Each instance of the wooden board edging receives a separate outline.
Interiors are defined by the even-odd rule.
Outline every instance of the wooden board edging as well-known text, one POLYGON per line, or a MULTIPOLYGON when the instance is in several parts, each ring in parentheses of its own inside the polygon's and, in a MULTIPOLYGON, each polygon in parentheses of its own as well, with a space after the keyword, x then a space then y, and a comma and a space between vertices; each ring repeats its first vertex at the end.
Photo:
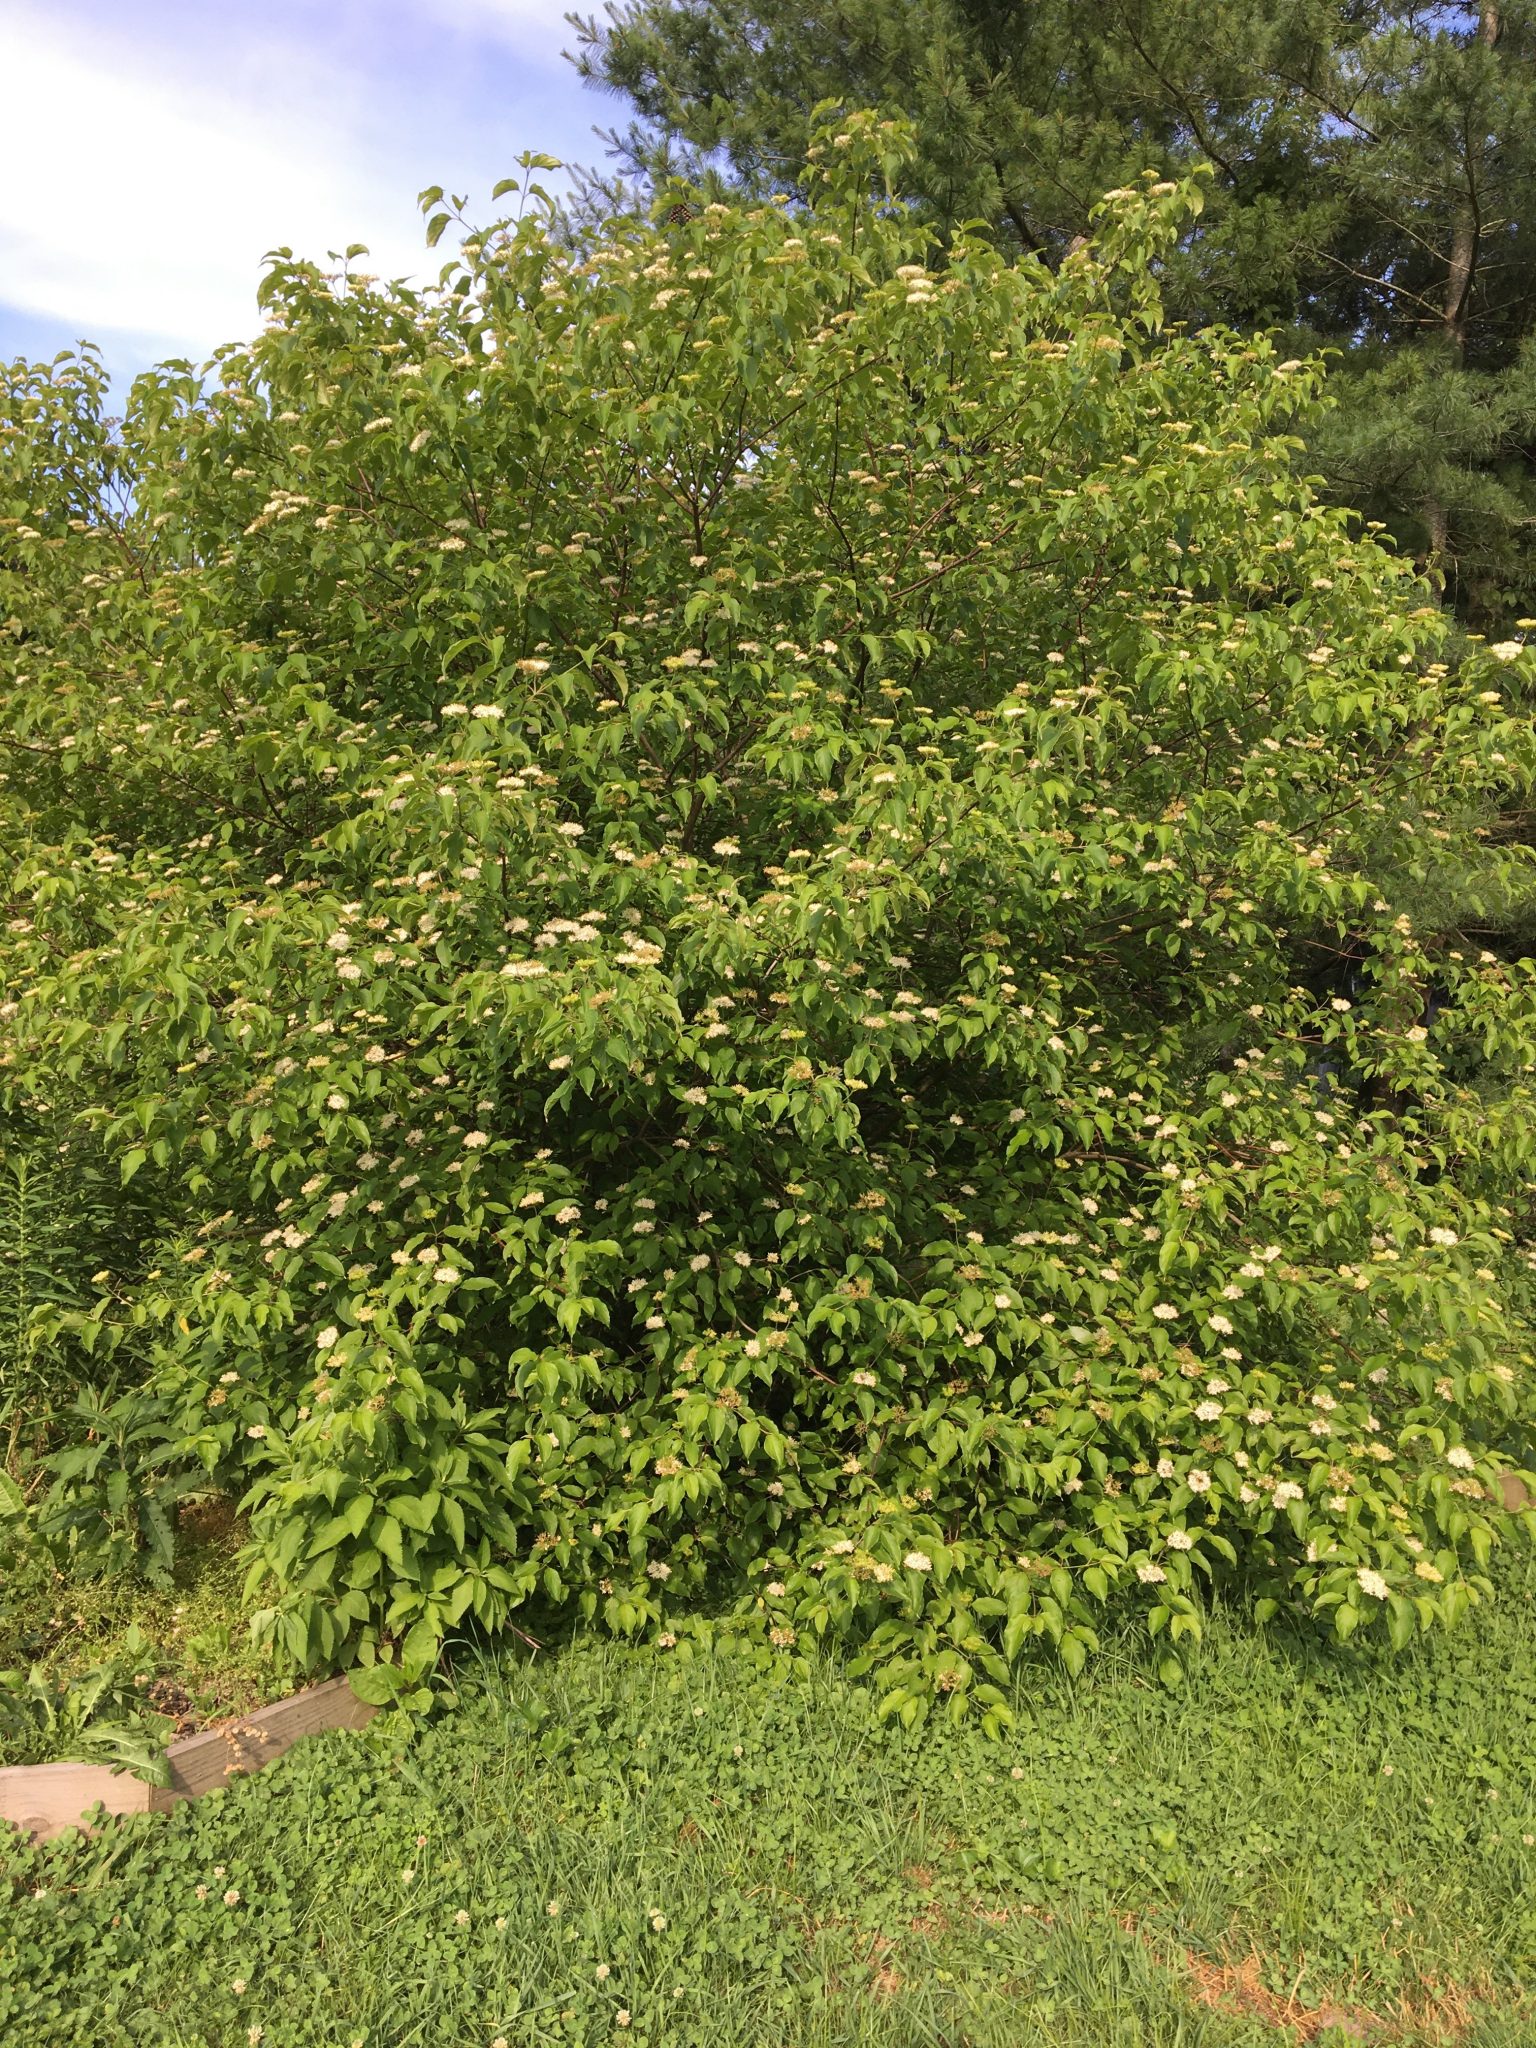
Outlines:
POLYGON ((109 1767, 61 1760, 37 1765, 0 1768, 0 1821, 8 1822, 35 1839, 46 1839, 81 1821, 84 1814, 98 1804, 112 1815, 148 1812, 151 1786, 127 1773, 114 1773, 109 1767))
POLYGON ((171 1743, 166 1752, 171 1784, 164 1789, 104 1766, 69 1761, 0 1768, 0 1821, 8 1822, 35 1839, 48 1839, 70 1826, 87 1826, 85 1816, 98 1804, 110 1815, 168 1811, 183 1800, 200 1797, 234 1778, 260 1770, 306 1736, 327 1731, 361 1729, 377 1710, 357 1699, 345 1677, 339 1677, 171 1743))

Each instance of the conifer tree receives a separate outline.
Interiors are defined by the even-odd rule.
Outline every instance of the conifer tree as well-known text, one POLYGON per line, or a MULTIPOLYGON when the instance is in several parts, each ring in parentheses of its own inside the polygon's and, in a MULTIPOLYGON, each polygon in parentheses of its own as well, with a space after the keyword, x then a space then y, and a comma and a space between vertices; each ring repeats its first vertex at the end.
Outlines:
POLYGON ((964 219, 985 218, 1004 247, 1058 261, 1082 234, 1098 195, 1149 168, 1174 175, 1203 160, 1213 168, 1207 213, 1168 264, 1169 313, 1192 323, 1292 329, 1296 346, 1338 349, 1335 414, 1314 433, 1310 452, 1341 499, 1361 506, 1438 575, 1470 625, 1501 624, 1536 609, 1536 29, 1531 0, 1430 7, 1403 0, 1048 0, 1024 8, 1013 0, 628 0, 600 20, 573 17, 582 72, 630 101, 634 118, 609 139, 622 173, 646 183, 679 168, 752 193, 798 186, 816 105, 825 99, 897 109, 916 122, 920 146, 908 193, 945 240, 964 219))

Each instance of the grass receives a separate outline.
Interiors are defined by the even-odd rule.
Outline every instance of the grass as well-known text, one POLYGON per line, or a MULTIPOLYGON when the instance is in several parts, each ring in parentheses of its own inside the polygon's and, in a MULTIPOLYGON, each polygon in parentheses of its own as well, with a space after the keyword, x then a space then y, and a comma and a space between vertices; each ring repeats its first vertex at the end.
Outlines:
POLYGON ((555 1655, 466 1660, 457 1710, 409 1737, 387 1725, 304 1745, 265 1774, 162 1819, 131 1820, 9 1857, 12 1902, 0 1911, 0 2038, 34 2047, 245 2048, 536 2048, 624 2042, 659 2048, 1278 2048, 1297 2041, 1529 2048, 1536 2039, 1536 1782, 1536 1566, 1507 1564, 1500 1602, 1455 1636, 1418 1644, 1401 1658, 1333 1651, 1217 1618, 1179 1694, 1166 1692, 1132 1643, 1107 1651, 1076 1683, 1041 1667, 1020 1682, 1018 1729, 1001 1746, 944 1726, 910 1737, 876 1723, 871 1696, 828 1658, 768 1663, 744 1652, 685 1655, 580 1642, 555 1655))

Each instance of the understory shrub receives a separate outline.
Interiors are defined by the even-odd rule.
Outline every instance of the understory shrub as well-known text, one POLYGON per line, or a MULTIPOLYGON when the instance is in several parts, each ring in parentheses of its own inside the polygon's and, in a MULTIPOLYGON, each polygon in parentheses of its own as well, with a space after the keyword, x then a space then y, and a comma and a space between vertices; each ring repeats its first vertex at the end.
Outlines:
MULTIPOLYGON (((81 1371, 117 1359, 146 1483, 221 1485, 248 1503, 258 1621, 300 1665, 361 1664, 364 1689, 416 1698, 447 1632, 570 1611, 666 1647, 705 1614, 771 1637, 847 1636, 908 1721, 940 1694, 1000 1719, 1007 1661, 1038 1636, 1079 1669, 1104 1602, 1128 1597, 1172 1646, 1199 1629, 1202 1585, 1404 1641, 1483 1597, 1506 1474, 1529 1461, 1533 973, 1485 942, 1528 898, 1530 858, 1497 821, 1530 778, 1529 660, 1517 643, 1452 651, 1425 587, 1293 471, 1294 432, 1320 376, 1255 339, 1162 329, 1156 275, 1199 193, 1148 180, 1106 197, 1096 238, 1052 272, 961 236, 940 270, 884 184, 903 137, 862 117, 824 135, 813 204, 729 207, 679 199, 568 244, 535 187, 422 288, 275 258, 255 342, 141 376, 115 422, 91 355, 9 372, 0 455, 4 676, 0 1110, 108 1162, 148 1219, 83 1304, 38 1312, 81 1371)), ((82 1557, 96 1540, 77 1458, 55 1524, 82 1557)))

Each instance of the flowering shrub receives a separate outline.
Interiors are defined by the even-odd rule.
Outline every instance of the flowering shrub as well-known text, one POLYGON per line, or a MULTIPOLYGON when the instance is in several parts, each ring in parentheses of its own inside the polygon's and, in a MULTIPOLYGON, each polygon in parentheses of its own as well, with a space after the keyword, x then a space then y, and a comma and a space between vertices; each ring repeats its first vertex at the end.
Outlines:
MULTIPOLYGON (((1441 620, 1407 570, 1291 473, 1292 429, 1319 376, 1260 341, 1160 331, 1155 269, 1198 195, 1149 181, 1106 198, 1098 238, 1052 274, 963 239, 938 273, 900 210, 871 197, 900 134, 861 120, 826 138, 814 205, 675 208, 564 246, 540 204, 465 240, 431 290, 275 261, 259 340, 221 353, 206 385, 177 365, 141 377, 114 426, 91 358, 11 373, 4 417, 5 770, 4 1116, 151 1192, 155 1227, 58 1332, 157 1424, 157 1471, 244 1489, 264 1625, 301 1664, 362 1662, 375 1695, 419 1687, 447 1630, 560 1608, 665 1645, 705 1611, 771 1636, 848 1636, 908 1720, 938 1692, 998 1717, 1006 1662, 1039 1637, 1079 1668, 1103 1602, 1129 1596, 1171 1644, 1198 1630, 1202 1585, 1406 1639, 1475 1602, 1532 1414, 1524 1236, 1532 1122, 1533 977, 1468 936, 1519 903, 1528 857, 1489 832, 1497 800, 1531 773, 1521 646, 1448 655, 1441 620)), ((61 1481, 54 1522, 81 1543, 114 1506, 61 1481)))

